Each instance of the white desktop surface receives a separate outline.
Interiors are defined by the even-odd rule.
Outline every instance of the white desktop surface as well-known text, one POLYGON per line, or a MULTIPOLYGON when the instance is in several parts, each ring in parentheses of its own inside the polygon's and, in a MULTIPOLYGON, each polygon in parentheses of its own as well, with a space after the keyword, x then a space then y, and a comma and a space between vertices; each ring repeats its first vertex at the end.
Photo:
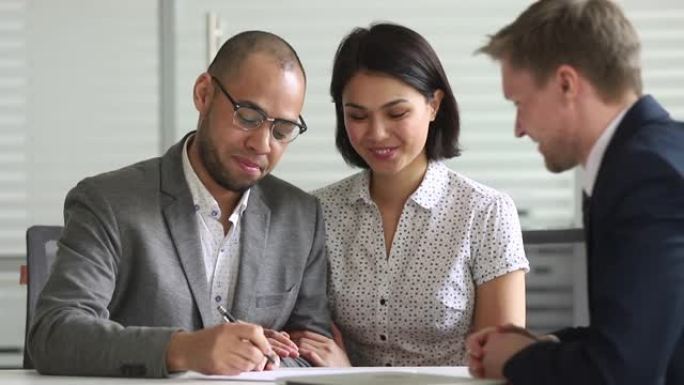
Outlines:
MULTIPOLYGON (((205 385, 209 383, 220 383, 238 385, 244 385, 275 384, 275 382, 261 382, 229 380, 218 377, 204 376, 194 373, 187 373, 183 375, 164 379, 127 378, 111 377, 80 377, 40 375, 35 370, 0 370, 0 384, 4 385, 8 385, 73 384, 95 384, 99 385, 118 384, 135 384, 168 383, 192 385, 205 385)), ((466 367, 432 367, 410 368, 403 367, 399 368, 389 367, 374 368, 384 371, 405 371, 413 369, 415 372, 424 373, 448 375, 466 377, 470 377, 466 367)), ((352 368, 348 371, 353 372, 371 369, 373 368, 352 368)), ((321 373, 320 369, 308 369, 309 371, 321 373)))

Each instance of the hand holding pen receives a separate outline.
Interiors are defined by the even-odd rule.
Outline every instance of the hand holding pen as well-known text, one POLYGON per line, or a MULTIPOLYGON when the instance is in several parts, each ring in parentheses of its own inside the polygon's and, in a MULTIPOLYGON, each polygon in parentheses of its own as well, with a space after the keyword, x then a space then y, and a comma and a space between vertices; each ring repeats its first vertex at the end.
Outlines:
POLYGON ((275 368, 265 359, 265 355, 273 355, 273 350, 261 326, 247 323, 238 322, 236 323, 226 323, 207 328, 194 331, 177 331, 172 333, 166 349, 166 369, 169 373, 183 371, 194 371, 206 374, 235 375, 243 372, 275 368))
MULTIPOLYGON (((217 309, 221 315, 226 323, 236 323, 241 322, 230 313, 222 306, 218 304, 217 309)), ((276 355, 264 353, 264 356, 269 364, 271 365, 270 369, 274 369, 279 365, 279 361, 276 355)))

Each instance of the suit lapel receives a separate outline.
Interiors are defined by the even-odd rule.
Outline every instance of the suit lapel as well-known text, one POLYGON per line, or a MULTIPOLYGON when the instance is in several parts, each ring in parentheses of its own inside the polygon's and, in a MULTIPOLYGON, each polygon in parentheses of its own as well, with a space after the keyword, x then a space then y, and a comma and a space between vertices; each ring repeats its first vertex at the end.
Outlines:
POLYGON ((194 299, 199 311, 203 325, 209 325, 212 318, 209 297, 209 290, 202 255, 202 248, 198 236, 198 231, 192 197, 183 173, 182 160, 183 146, 187 137, 187 134, 181 141, 169 149, 162 159, 161 166, 161 190, 164 195, 162 199, 162 207, 164 219, 179 258, 194 299))
POLYGON ((593 243, 601 239, 600 232, 607 229, 602 223, 605 216, 613 211, 613 205, 617 203, 614 198, 614 189, 624 183, 624 178, 628 176, 628 170, 624 170, 621 158, 621 149, 638 131, 650 122, 669 119, 669 114, 658 103, 653 97, 648 95, 641 98, 629 109, 616 129, 614 135, 606 149, 598 171, 592 195, 587 205, 587 211, 584 215, 585 219, 585 229, 587 249, 588 287, 590 316, 593 312, 593 303, 592 280, 593 266, 602 256, 592 254, 593 243))
POLYGON ((261 189, 257 183, 251 190, 246 210, 242 216, 240 233, 241 245, 239 269, 232 309, 234 315, 239 319, 249 320, 251 311, 255 302, 254 298, 260 271, 269 234, 270 210, 264 201, 261 189))
POLYGON ((621 177, 620 149, 633 137, 640 128, 646 126, 649 122, 669 119, 669 114, 658 103, 652 96, 648 95, 639 99, 627 112, 618 126, 605 152, 598 171, 592 195, 592 202, 601 202, 604 206, 593 212, 593 218, 597 219, 602 215, 598 212, 609 212, 611 208, 606 205, 611 203, 605 198, 616 184, 613 179, 621 177))

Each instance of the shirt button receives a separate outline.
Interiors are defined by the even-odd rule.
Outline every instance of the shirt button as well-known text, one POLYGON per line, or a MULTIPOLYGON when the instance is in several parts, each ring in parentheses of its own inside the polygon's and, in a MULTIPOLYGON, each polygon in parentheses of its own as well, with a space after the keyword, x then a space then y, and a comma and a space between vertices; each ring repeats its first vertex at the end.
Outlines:
POLYGON ((380 338, 382 341, 386 341, 387 340, 387 336, 383 334, 382 335, 381 333, 380 338))
POLYGON ((215 217, 219 214, 218 213, 216 210, 212 210, 211 212, 211 216, 214 217, 215 217))
POLYGON ((380 300, 380 304, 384 306, 386 304, 386 300, 384 298, 380 300))
POLYGON ((201 210, 200 209, 200 206, 196 204, 194 206, 194 210, 197 211, 201 210))
POLYGON ((215 297, 215 301, 217 302, 220 302, 222 298, 220 295, 218 295, 215 297))
POLYGON ((221 248, 220 251, 222 254, 224 252, 224 248, 221 248))

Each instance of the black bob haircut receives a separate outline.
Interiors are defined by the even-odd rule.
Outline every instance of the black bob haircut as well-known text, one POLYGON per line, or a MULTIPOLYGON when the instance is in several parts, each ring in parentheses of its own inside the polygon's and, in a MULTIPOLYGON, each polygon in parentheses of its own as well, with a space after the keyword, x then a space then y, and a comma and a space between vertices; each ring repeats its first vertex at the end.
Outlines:
POLYGON ((365 28, 356 28, 342 40, 335 55, 330 88, 330 93, 335 104, 336 116, 336 146, 347 164, 367 169, 368 165, 352 147, 344 125, 344 117, 342 101, 342 93, 349 80, 360 71, 388 75, 405 83, 418 91, 429 101, 437 89, 442 90, 444 94, 441 104, 434 120, 430 124, 425 149, 428 160, 451 158, 460 155, 458 140, 460 129, 458 107, 444 70, 435 52, 428 42, 418 33, 408 28, 396 24, 381 23, 365 28))

